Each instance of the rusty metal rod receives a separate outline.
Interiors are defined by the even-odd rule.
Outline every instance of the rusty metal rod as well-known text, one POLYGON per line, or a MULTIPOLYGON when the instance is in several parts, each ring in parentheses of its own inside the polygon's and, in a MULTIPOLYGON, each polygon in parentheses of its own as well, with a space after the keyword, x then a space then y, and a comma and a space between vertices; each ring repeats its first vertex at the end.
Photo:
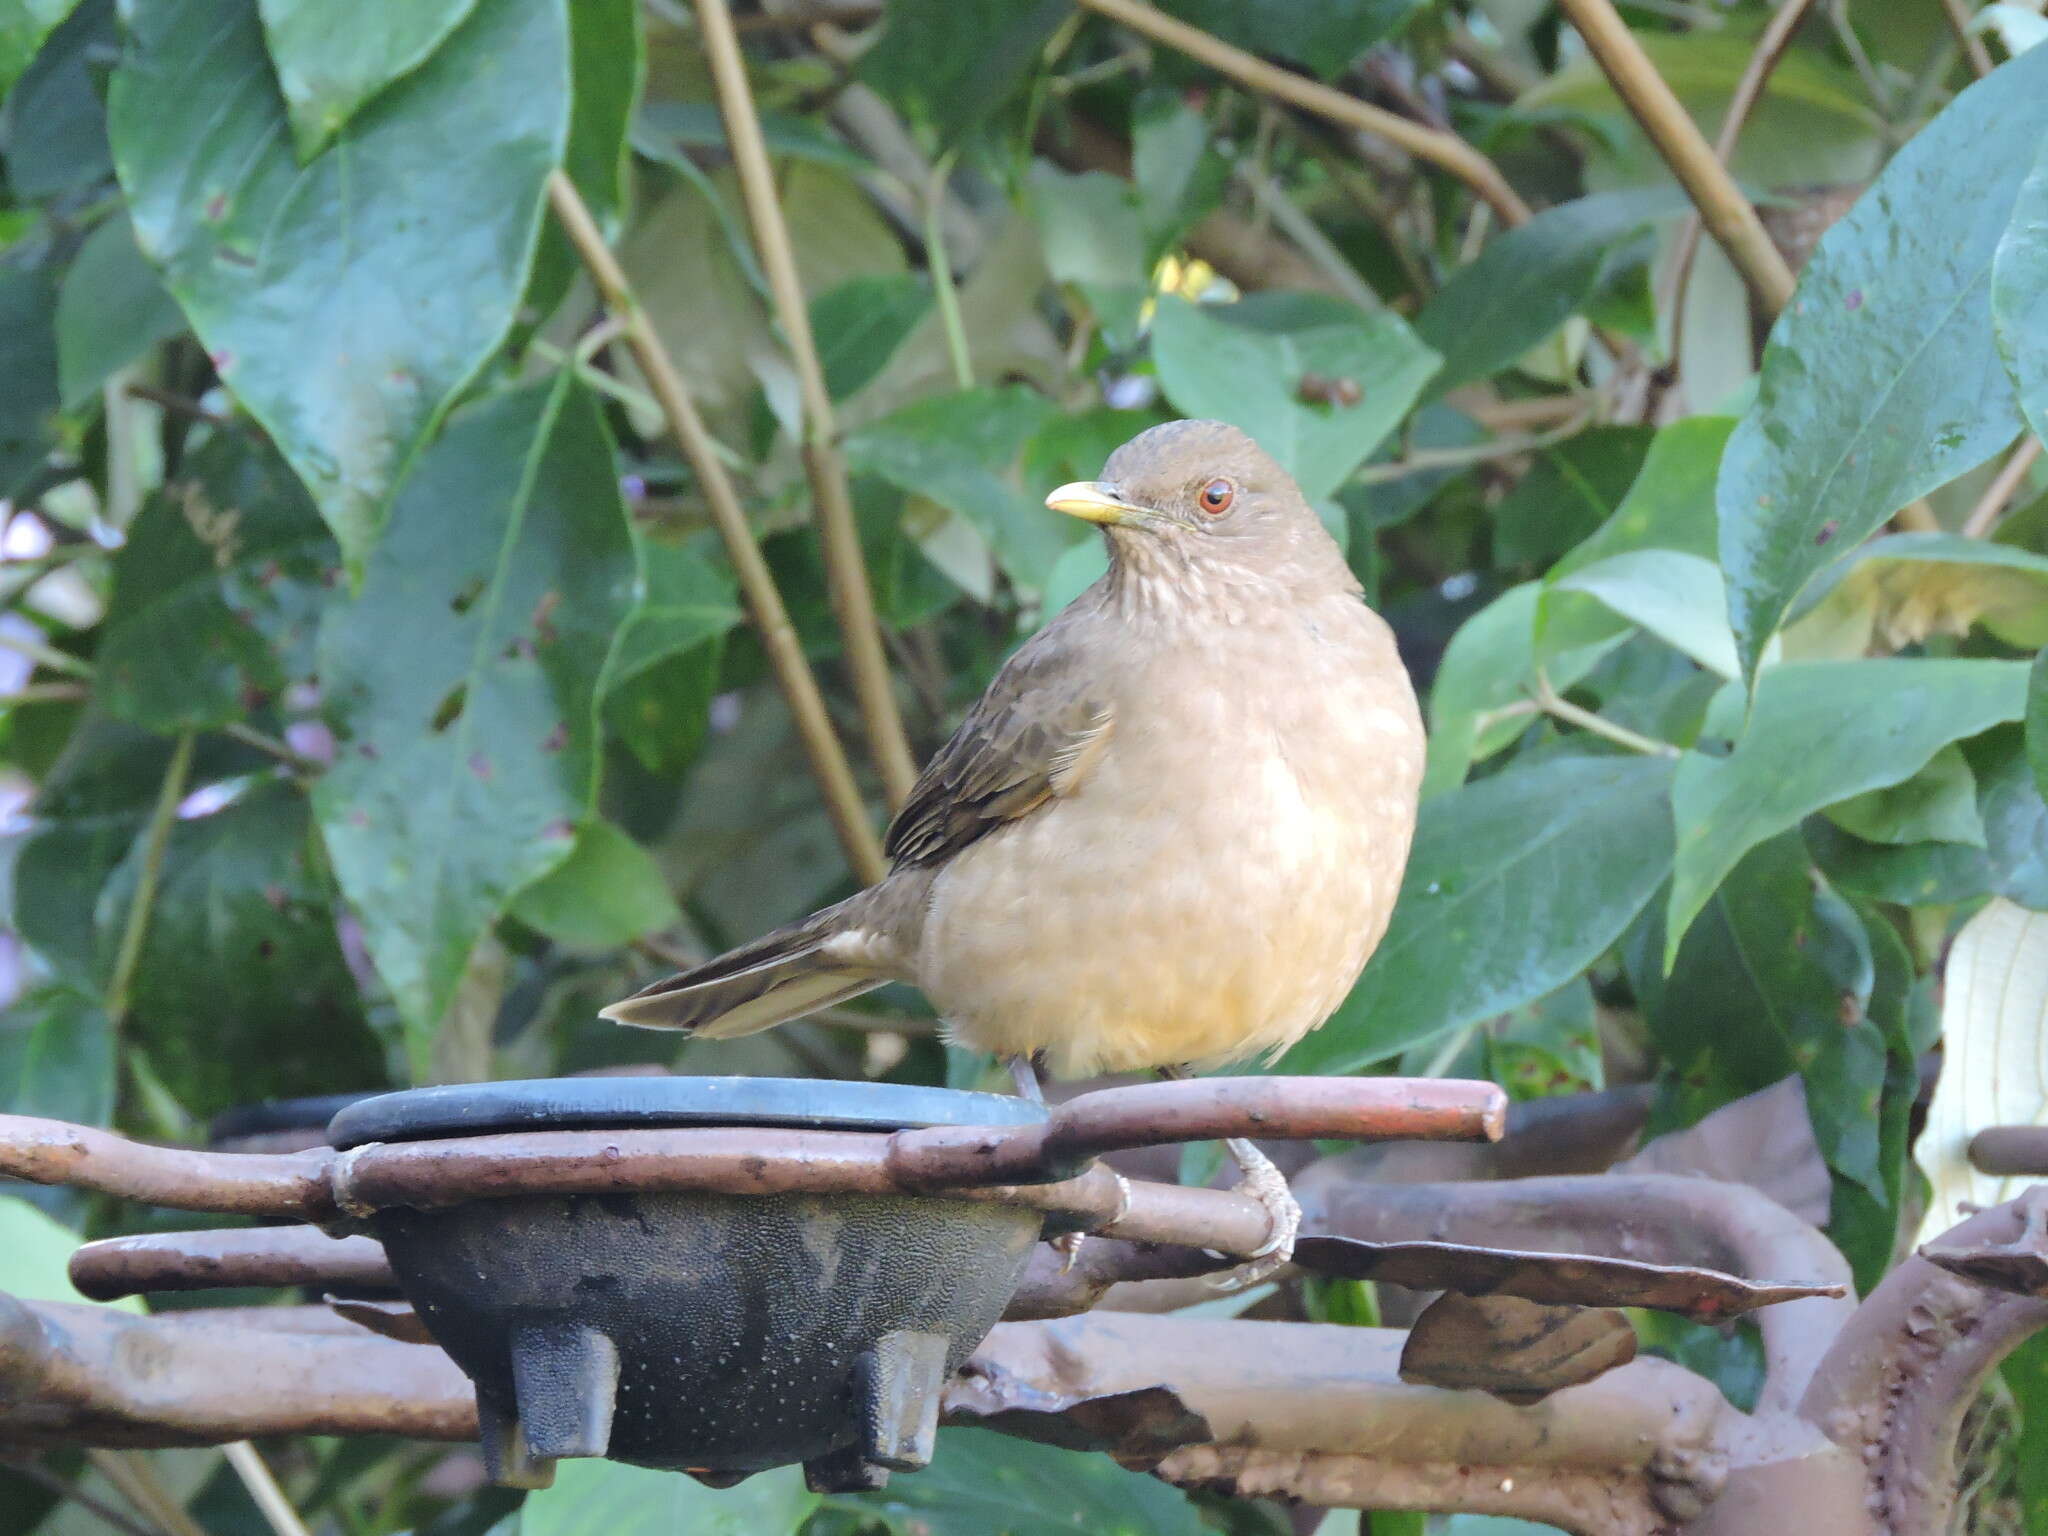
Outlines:
POLYGON ((326 1148, 272 1155, 204 1152, 139 1143, 113 1133, 54 1120, 0 1114, 0 1175, 39 1184, 70 1186, 179 1209, 264 1217, 324 1220, 336 1215, 327 1195, 327 1166, 334 1154, 326 1148))
POLYGON ((1989 1127, 1972 1138, 1968 1151, 1970 1164, 1979 1172, 2006 1177, 2048 1177, 2048 1126, 2012 1126, 1989 1127))
POLYGON ((73 1285, 90 1300, 106 1301, 149 1292, 186 1291, 241 1286, 395 1287, 397 1283, 380 1242, 364 1236, 332 1237, 312 1226, 291 1226, 130 1236, 87 1243, 73 1252, 68 1268, 73 1285))

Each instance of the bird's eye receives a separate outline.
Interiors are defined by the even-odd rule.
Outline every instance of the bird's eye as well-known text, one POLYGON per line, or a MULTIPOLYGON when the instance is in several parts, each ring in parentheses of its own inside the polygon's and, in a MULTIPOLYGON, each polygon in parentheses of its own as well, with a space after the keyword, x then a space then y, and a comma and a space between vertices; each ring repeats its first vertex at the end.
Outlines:
POLYGON ((1228 510, 1234 501, 1236 488, 1229 480, 1218 478, 1206 484, 1198 495, 1198 503, 1203 512, 1212 516, 1220 515, 1228 510))

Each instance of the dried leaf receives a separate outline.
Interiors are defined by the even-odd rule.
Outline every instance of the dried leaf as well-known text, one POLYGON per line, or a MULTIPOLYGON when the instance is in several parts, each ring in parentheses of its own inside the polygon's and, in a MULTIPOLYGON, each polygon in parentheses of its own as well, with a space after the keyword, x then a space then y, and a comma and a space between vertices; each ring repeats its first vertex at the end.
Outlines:
POLYGON ((1403 1381, 1446 1388, 1479 1390, 1519 1405, 1532 1404, 1563 1388, 1584 1383, 1635 1358, 1637 1343, 1635 1331, 1620 1311, 1538 1303, 1511 1296, 1472 1297, 1449 1291, 1430 1305, 1417 1320, 1403 1348, 1399 1372, 1403 1381))

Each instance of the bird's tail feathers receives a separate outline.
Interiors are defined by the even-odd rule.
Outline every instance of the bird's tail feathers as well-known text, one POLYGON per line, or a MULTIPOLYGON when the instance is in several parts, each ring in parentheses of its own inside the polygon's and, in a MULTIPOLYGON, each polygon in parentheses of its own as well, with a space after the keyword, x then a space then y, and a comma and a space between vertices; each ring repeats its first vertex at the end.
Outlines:
POLYGON ((852 958, 860 953, 862 935, 849 923, 848 903, 842 903, 648 987, 602 1010, 600 1016, 628 1026, 688 1030, 705 1039, 732 1038, 766 1029, 884 985, 889 976, 852 958))

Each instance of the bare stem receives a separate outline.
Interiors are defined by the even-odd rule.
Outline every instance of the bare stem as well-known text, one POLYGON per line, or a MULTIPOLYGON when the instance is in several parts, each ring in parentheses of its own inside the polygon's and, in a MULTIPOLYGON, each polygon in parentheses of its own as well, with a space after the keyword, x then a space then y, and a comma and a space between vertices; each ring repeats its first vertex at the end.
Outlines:
POLYGON ((1529 220, 1532 212, 1488 158, 1456 135, 1421 125, 1269 63, 1162 12, 1141 0, 1079 0, 1080 4, 1148 38, 1184 54, 1253 90, 1338 124, 1382 137, 1454 176, 1494 208, 1506 224, 1518 225, 1529 220))
POLYGON ((22 655, 48 670, 66 673, 74 677, 89 679, 95 674, 91 663, 57 649, 44 642, 6 631, 0 631, 0 648, 22 655))
POLYGON ((1642 735, 1570 702, 1555 691, 1544 671, 1539 668, 1536 674, 1533 696, 1536 703, 1545 713, 1602 737, 1631 751, 1650 756, 1677 758, 1682 754, 1677 746, 1642 735))
POLYGON ((93 1448, 87 1454, 93 1465, 140 1514, 166 1536, 207 1536, 205 1530, 165 1488, 146 1455, 133 1451, 93 1448))
POLYGON ((105 1012, 117 1027, 127 1012, 129 997, 151 916, 169 834, 188 781, 194 743, 192 732, 181 733, 173 750, 145 836, 142 860, 106 995, 105 1012))
POLYGON ((858 878, 870 884, 886 872, 886 864, 846 757, 772 575, 749 527, 735 488, 681 377, 572 181, 557 170, 549 179, 549 198, 557 216, 611 311, 625 323, 625 337, 702 489, 775 678, 786 701, 841 845, 858 878))
POLYGON ((954 156, 949 151, 936 161, 927 180, 923 200, 926 261, 957 386, 964 390, 972 387, 975 382, 972 361, 944 229, 945 190, 954 156))
MULTIPOLYGON (((1722 166, 1729 165, 1741 133, 1772 75, 1813 5, 1815 0, 1784 0, 1758 39, 1733 93, 1713 146, 1713 155, 1722 166)), ((1672 354, 1675 360, 1681 346, 1683 305, 1703 228, 1697 212, 1687 217, 1675 241, 1665 311, 1672 316, 1672 354)))
POLYGON ((2042 451, 2042 440, 2031 433, 2026 434, 1987 487, 1960 527, 1960 531, 1965 537, 1980 538, 1990 533, 2042 451))
POLYGON ((1365 466, 1355 477, 1358 482, 1371 484, 1398 480, 1417 473, 1503 459, 1538 450, 1571 438, 1589 425, 1597 410, 1597 400, 1583 406, 1571 419, 1548 431, 1519 437, 1499 438, 1475 445, 1437 449, 1419 449, 1396 461, 1365 466))
POLYGON ((1766 233, 1756 213, 1609 0, 1560 0, 1560 7, 1576 27, 1617 92, 1697 207, 1708 231, 1725 250, 1767 315, 1774 318, 1789 300, 1796 282, 1790 269, 1766 233))
POLYGON ((1979 78, 1989 75, 1995 67, 1981 34, 1973 30, 1971 13, 1963 0, 1941 0, 1942 10, 1974 74, 1979 78))
POLYGON ((246 1490, 277 1536, 311 1536, 309 1532, 258 1451, 249 1441, 230 1442, 224 1449, 224 1455, 246 1490))
POLYGON ((856 525, 845 463, 838 446, 835 415, 809 322, 808 308, 727 0, 696 0, 696 13, 752 232, 779 324, 795 363, 804 417, 802 454, 813 497, 827 583, 871 754, 891 808, 906 800, 918 774, 899 712, 856 525))

